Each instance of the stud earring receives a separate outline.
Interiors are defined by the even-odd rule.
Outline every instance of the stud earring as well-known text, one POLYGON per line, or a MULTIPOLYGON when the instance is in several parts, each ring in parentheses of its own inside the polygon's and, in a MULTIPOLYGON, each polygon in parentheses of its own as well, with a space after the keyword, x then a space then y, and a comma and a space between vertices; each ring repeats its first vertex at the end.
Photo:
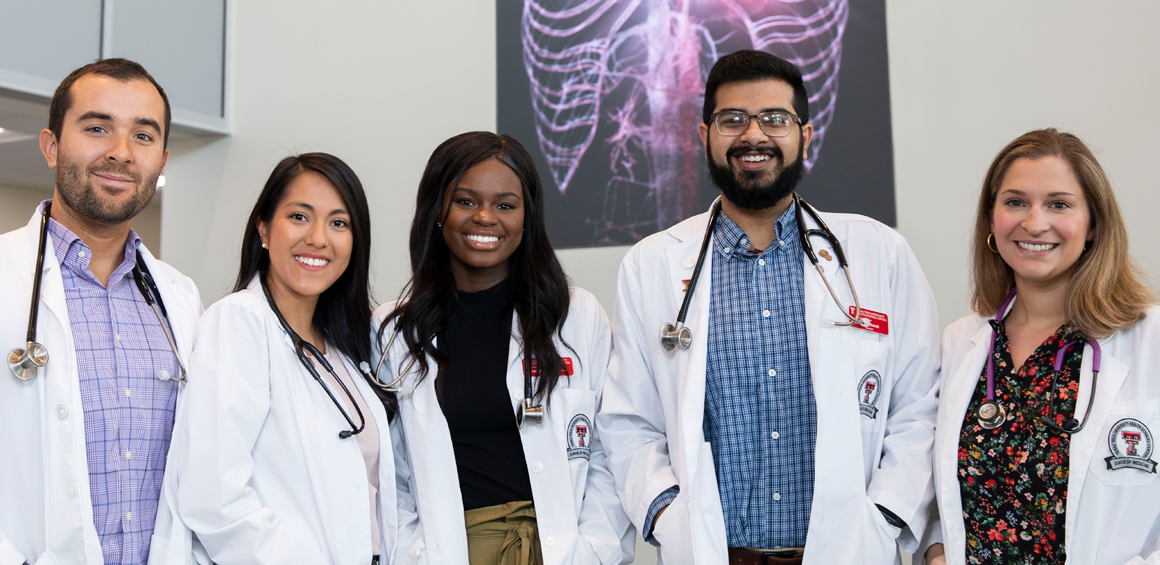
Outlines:
POLYGON ((267 245, 264 241, 261 245, 262 248, 264 249, 268 249, 267 245))
POLYGON ((988 234, 986 240, 986 244, 989 250, 994 254, 998 254, 999 252, 996 246, 995 241, 994 233, 992 232, 988 234))

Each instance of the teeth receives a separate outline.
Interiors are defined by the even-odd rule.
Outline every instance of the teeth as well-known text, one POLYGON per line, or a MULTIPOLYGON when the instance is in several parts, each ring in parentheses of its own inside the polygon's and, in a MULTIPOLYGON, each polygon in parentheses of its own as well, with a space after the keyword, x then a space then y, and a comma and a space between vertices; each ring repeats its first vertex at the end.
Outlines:
POLYGON ((320 259, 308 258, 300 256, 295 256, 295 259, 299 262, 308 266, 317 267, 324 266, 330 262, 324 259, 320 259))
POLYGON ((1020 248, 1031 251, 1048 251, 1052 249, 1059 244, 1029 244, 1021 242, 1017 242, 1017 244, 1020 248))
POLYGON ((471 241, 482 243, 494 243, 499 241, 499 237, 493 236, 467 235, 466 238, 471 241))
POLYGON ((741 160, 747 162, 760 162, 769 160, 771 156, 763 154, 757 155, 745 155, 740 157, 741 160))

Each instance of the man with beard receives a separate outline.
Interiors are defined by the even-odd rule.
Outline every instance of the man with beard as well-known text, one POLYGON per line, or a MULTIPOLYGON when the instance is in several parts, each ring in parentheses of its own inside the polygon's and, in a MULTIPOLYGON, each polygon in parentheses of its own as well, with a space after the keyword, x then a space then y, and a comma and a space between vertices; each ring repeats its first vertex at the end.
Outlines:
POLYGON ((166 460, 176 408, 185 375, 181 359, 189 356, 194 326, 203 306, 192 280, 153 257, 130 226, 132 219, 150 202, 167 158, 170 109, 165 93, 141 65, 122 59, 108 59, 82 67, 64 79, 51 100, 48 129, 41 132, 40 145, 49 167, 57 169, 53 199, 42 202, 26 227, 0 236, 0 290, 11 306, 0 313, 0 340, 18 347, 8 354, 9 375, 0 377, 0 450, 6 463, 0 466, 0 565, 30 562, 132 564, 169 561, 188 563, 193 539, 160 496, 163 480, 168 480, 166 460), (20 305, 31 299, 31 314, 20 305))
POLYGON ((645 539, 658 546, 662 563, 732 563, 890 564, 898 560, 898 543, 913 553, 925 529, 933 494, 930 462, 939 360, 938 325, 933 296, 910 248, 898 233, 867 217, 842 214, 817 214, 794 194, 812 136, 807 96, 798 67, 765 52, 743 50, 720 59, 708 75, 700 134, 712 179, 721 192, 720 207, 644 239, 627 254, 620 271, 614 323, 614 353, 597 421, 624 506, 645 539), (667 341, 656 332, 675 323, 667 341), (687 294, 690 302, 682 320, 677 318, 687 294), (820 236, 825 221, 834 240, 820 236), (810 243, 820 269, 809 260, 810 243), (849 263, 848 275, 840 265, 843 255, 849 263))

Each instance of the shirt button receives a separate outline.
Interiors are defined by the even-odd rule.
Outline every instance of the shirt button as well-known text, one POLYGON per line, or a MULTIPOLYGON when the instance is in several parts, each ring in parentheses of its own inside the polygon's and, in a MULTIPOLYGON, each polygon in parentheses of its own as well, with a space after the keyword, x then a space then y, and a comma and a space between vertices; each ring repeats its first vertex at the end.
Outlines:
POLYGON ((126 513, 126 517, 127 521, 131 521, 132 519, 132 512, 130 511, 126 513))
POLYGON ((770 317, 771 313, 769 310, 763 310, 762 314, 764 318, 765 317, 770 317))
POLYGON ((86 254, 85 251, 81 250, 80 252, 79 250, 78 256, 83 258, 86 254))
POLYGON ((775 493, 773 494, 773 498, 775 501, 779 501, 781 498, 781 497, 780 493, 775 493))
POLYGON ((78 492, 78 488, 75 482, 69 482, 66 488, 66 497, 71 500, 77 499, 78 492))
POLYGON ((131 391, 130 389, 126 389, 125 392, 125 396, 127 397, 131 397, 131 391))
POLYGON ((778 545, 777 545, 773 548, 777 550, 783 549, 782 548, 782 546, 778 545))
POLYGON ((765 264, 765 260, 763 259, 759 259, 758 262, 759 266, 764 266, 765 264))
POLYGON ((542 463, 537 461, 533 464, 531 468, 532 472, 538 474, 542 472, 544 467, 542 463))
POLYGON ((780 240, 779 238, 778 242, 779 246, 784 246, 785 244, 784 240, 780 240))
POLYGON ((162 369, 157 372, 157 376, 159 380, 168 380, 170 377, 169 371, 162 369))
POLYGON ((554 546, 556 543, 556 538, 552 536, 549 536, 543 539, 545 545, 550 546, 554 546))
POLYGON ((119 342, 121 339, 119 335, 119 333, 115 333, 114 336, 115 341, 119 342))
POLYGON ((771 434, 772 439, 776 440, 779 439, 780 436, 779 432, 775 431, 774 430, 771 434))
POLYGON ((69 414, 69 409, 66 405, 62 404, 56 408, 56 413, 59 419, 63 420, 67 418, 69 414))
POLYGON ((723 251, 726 254, 728 254, 732 253, 732 249, 730 248, 724 248, 723 251))
POLYGON ((130 451, 126 451, 126 456, 125 454, 126 459, 131 459, 131 453, 130 451))
POLYGON ((769 369, 767 373, 769 377, 775 377, 777 373, 776 370, 772 369, 769 369))

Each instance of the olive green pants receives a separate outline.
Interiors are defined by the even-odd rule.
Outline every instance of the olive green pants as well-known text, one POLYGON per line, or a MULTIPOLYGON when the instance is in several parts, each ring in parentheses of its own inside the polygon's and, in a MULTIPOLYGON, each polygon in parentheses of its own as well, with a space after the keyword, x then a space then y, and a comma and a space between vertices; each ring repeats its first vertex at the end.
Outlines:
POLYGON ((476 509, 465 512, 469 560, 470 565, 543 565, 543 559, 534 509, 530 501, 518 501, 505 504, 476 509))

